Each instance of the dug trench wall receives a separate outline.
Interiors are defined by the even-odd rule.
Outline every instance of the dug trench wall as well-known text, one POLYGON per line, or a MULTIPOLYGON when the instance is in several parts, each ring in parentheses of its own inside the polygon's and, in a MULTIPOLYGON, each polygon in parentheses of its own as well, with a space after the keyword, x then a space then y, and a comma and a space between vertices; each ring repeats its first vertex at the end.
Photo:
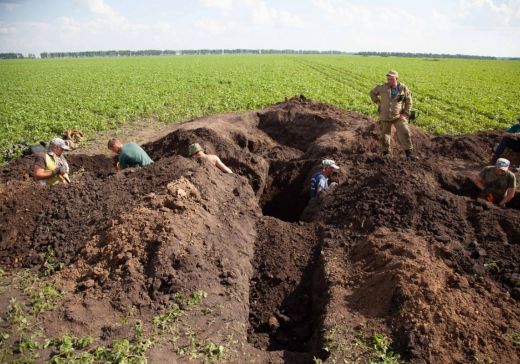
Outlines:
MULTIPOLYGON (((520 350, 514 338, 520 330, 519 287, 520 230, 515 223, 520 216, 516 199, 506 210, 479 200, 470 179, 484 165, 501 134, 494 132, 454 137, 433 137, 412 127, 418 161, 407 160, 397 144, 392 156, 380 157, 377 124, 368 118, 310 100, 295 98, 254 113, 217 115, 180 124, 172 132, 143 146, 156 163, 114 175, 111 156, 69 155, 73 181, 70 186, 39 187, 29 177, 32 160, 28 157, 13 161, 1 173, 2 188, 0 262, 6 272, 24 268, 42 272, 49 247, 63 266, 50 277, 65 295, 59 307, 40 316, 46 335, 52 337, 68 332, 78 335, 90 335, 101 345, 129 335, 130 329, 121 320, 122 316, 142 322, 145 332, 153 330, 159 318, 176 306, 183 314, 168 324, 169 339, 159 340, 146 352, 150 361, 163 363, 216 360, 224 362, 311 363, 315 357, 327 362, 369 362, 373 357, 370 340, 376 333, 386 334, 402 360, 417 363, 474 363, 476 359, 507 363, 520 362, 520 350), (336 186, 317 199, 309 201, 309 180, 323 158, 334 159, 341 167, 336 186), (190 159, 186 154, 189 143, 200 142, 208 153, 217 154, 236 173, 225 174, 203 160, 190 159), (179 296, 189 297, 195 292, 204 292, 204 307, 179 302, 179 296), (223 348, 214 358, 211 343, 223 348)), ((8 302, 6 291, 0 302, 8 302)))

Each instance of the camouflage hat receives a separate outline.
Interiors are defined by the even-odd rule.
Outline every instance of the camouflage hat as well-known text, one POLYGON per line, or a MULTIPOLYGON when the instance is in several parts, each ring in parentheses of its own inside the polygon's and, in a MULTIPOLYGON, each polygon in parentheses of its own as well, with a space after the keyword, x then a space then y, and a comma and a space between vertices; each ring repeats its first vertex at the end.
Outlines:
POLYGON ((50 146, 55 146, 61 148, 65 150, 71 150, 71 148, 69 146, 63 139, 59 138, 53 138, 50 142, 50 146))
POLYGON ((203 149, 199 143, 194 143, 190 145, 189 148, 188 152, 189 156, 191 156, 196 153, 200 151, 203 151, 203 149))
POLYGON ((394 70, 390 70, 386 75, 387 76, 392 76, 396 78, 400 77, 399 76, 398 72, 394 70))

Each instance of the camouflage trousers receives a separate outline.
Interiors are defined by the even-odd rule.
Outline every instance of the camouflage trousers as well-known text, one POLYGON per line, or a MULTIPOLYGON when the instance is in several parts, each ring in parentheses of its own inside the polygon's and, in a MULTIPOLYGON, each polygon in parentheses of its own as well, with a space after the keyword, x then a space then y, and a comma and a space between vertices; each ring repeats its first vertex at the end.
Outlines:
POLYGON ((404 150, 413 150, 413 147, 411 139, 411 134, 408 126, 408 122, 398 119, 390 121, 380 121, 381 135, 381 141, 384 152, 391 152, 391 141, 392 137, 391 130, 393 124, 396 129, 399 142, 404 150))

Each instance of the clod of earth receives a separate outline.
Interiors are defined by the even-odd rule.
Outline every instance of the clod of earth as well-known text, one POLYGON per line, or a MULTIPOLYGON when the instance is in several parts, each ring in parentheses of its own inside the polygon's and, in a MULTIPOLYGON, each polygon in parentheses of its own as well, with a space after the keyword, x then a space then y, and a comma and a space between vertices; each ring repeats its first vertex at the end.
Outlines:
POLYGON ((380 157, 377 124, 368 118, 303 98, 295 98, 256 113, 216 115, 178 125, 173 132, 143 146, 156 163, 113 176, 110 156, 70 155, 73 184, 47 189, 35 184, 28 176, 32 162, 30 157, 17 158, 1 171, 2 199, 0 214, 0 264, 7 271, 22 267, 45 271, 45 253, 52 249, 55 261, 65 265, 52 274, 52 281, 66 294, 59 308, 45 314, 47 336, 56 337, 72 331, 107 344, 125 335, 120 318, 138 317, 143 323, 155 321, 190 338, 191 346, 173 342, 149 349, 146 354, 152 362, 183 361, 187 356, 232 362, 258 362, 311 363, 314 357, 329 363, 371 358, 371 336, 384 343, 385 356, 390 353, 386 337, 402 359, 433 363, 473 363, 478 358, 498 363, 520 362, 520 351, 511 336, 520 329, 518 284, 520 251, 519 200, 506 210, 476 199, 470 178, 482 167, 502 133, 491 132, 474 135, 434 137, 411 127, 419 161, 408 161, 396 147, 393 157, 380 157), (309 203, 309 180, 323 158, 334 159, 340 167, 339 184, 309 203), (204 161, 186 157, 189 143, 200 142, 209 153, 218 155, 236 174, 224 174, 204 161), (196 309, 198 302, 178 304, 179 293, 188 298, 192 292, 204 292, 204 309, 196 309), (178 327, 182 319, 190 326, 178 327))

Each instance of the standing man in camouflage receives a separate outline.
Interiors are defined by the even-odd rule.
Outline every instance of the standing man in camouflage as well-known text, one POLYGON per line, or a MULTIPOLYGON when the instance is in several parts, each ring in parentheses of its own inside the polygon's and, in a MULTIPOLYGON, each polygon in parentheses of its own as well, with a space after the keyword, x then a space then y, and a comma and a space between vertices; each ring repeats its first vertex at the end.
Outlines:
POLYGON ((407 86, 398 81, 398 72, 393 70, 386 73, 387 82, 372 89, 370 95, 373 102, 378 105, 379 119, 381 130, 381 140, 383 148, 383 152, 386 156, 391 150, 391 132, 392 124, 396 128, 399 141, 408 158, 413 159, 417 159, 413 154, 413 147, 411 139, 411 134, 408 125, 408 120, 412 106, 412 98, 411 93, 407 86))

